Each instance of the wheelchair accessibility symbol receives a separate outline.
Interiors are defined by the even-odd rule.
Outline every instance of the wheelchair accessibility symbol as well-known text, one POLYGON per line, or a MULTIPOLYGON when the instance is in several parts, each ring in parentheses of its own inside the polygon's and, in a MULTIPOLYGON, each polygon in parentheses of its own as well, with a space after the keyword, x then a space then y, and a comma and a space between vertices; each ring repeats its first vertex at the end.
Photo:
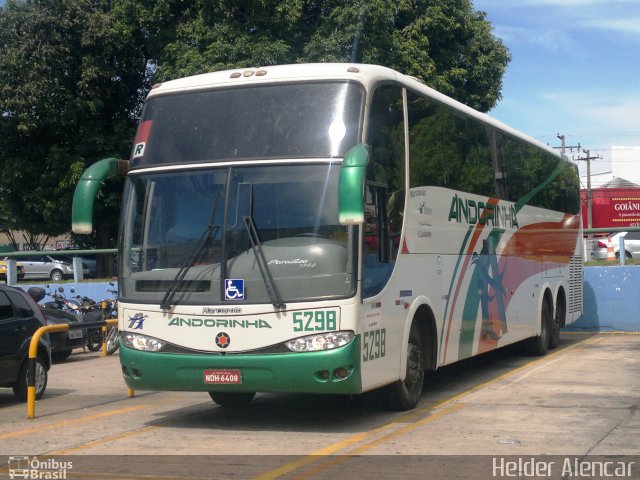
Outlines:
POLYGON ((225 300, 244 300, 244 279, 225 279, 225 300))

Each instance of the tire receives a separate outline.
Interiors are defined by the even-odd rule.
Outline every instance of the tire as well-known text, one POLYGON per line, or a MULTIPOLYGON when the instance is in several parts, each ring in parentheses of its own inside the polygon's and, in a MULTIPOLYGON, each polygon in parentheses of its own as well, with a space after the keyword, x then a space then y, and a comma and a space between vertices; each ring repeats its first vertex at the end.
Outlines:
POLYGON ((52 360, 57 362, 65 360, 71 355, 72 351, 73 350, 66 350, 62 351, 52 352, 52 360))
POLYGON ((53 281, 62 281, 64 278, 63 272, 59 270, 55 269, 50 274, 50 279, 53 281))
POLYGON ((224 407, 244 406, 248 404, 252 401, 256 394, 255 392, 209 392, 211 399, 217 404, 224 407))
POLYGON ((566 313, 566 301, 563 295, 559 295, 556 303, 555 314, 551 323, 551 329, 549 341, 549 349, 555 349, 559 345, 560 339, 560 328, 564 325, 565 321, 566 313))
POLYGON ((406 411, 415 408, 422 394, 425 372, 425 363, 424 342, 418 324, 414 321, 411 327, 408 340, 407 367, 406 375, 404 380, 400 380, 386 387, 384 391, 384 397, 385 405, 388 409, 396 411, 406 411))
MULTIPOLYGON (((13 386, 14 393, 17 399, 21 401, 27 401, 28 391, 28 359, 25 359, 19 373, 18 378, 13 386)), ((39 356, 36 360, 36 372, 35 379, 36 395, 35 397, 37 401, 44 395, 46 388, 48 378, 47 369, 39 356)))
POLYGON ((115 327, 109 327, 106 340, 107 346, 107 355, 112 355, 118 350, 119 346, 119 330, 115 327))
POLYGON ((550 342, 553 318, 552 317, 552 312, 550 302, 545 299, 542 304, 541 317, 541 328, 540 335, 528 339, 526 345, 529 353, 534 356, 542 356, 547 353, 550 342))
POLYGON ((100 350, 102 347, 103 342, 102 337, 102 335, 97 333, 93 333, 95 334, 91 334, 87 341, 87 349, 92 352, 96 352, 100 350))

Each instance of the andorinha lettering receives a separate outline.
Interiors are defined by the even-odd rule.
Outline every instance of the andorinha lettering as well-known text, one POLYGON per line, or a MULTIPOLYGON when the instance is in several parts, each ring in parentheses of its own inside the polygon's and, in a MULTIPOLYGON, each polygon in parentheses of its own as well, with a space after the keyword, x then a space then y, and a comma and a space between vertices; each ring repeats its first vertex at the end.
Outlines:
POLYGON ((169 322, 168 326, 183 327, 194 327, 217 328, 243 328, 248 329, 253 328, 260 329, 267 328, 271 329, 272 327, 268 322, 261 319, 253 320, 220 319, 214 319, 208 318, 204 319, 200 318, 188 318, 174 317, 169 322))
POLYGON ((464 222, 470 224, 491 225, 497 227, 519 228, 515 206, 513 205, 494 205, 483 202, 470 199, 465 199, 455 194, 452 200, 448 220, 460 223, 464 222))

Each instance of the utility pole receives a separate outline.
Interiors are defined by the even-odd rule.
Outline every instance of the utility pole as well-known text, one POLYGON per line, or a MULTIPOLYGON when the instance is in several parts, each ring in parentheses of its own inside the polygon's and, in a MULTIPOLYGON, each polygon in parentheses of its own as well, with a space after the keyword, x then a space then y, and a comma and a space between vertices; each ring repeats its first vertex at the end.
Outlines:
POLYGON ((581 146, 579 142, 578 145, 574 146, 569 145, 569 146, 565 145, 565 135, 560 135, 558 132, 557 137, 557 138, 561 140, 561 146, 559 147, 552 147, 555 148, 560 148, 561 150, 561 154, 565 156, 565 151, 568 147, 571 151, 575 148, 579 150, 581 149, 581 146))
MULTIPOLYGON (((586 197, 587 203, 587 218, 588 228, 592 228, 591 201, 590 173, 590 164, 587 160, 587 193, 586 197)), ((571 145, 567 146, 565 143, 565 135, 561 135, 560 133, 557 133, 557 137, 561 142, 561 147, 552 147, 555 148, 560 148, 562 156, 565 156, 565 150, 568 149, 572 152, 575 147, 579 152, 582 147, 578 141, 578 145, 571 145)), ((589 153, 587 151, 587 157, 589 157, 589 153)), ((584 159, 575 159, 578 160, 586 160, 584 159)))
POLYGON ((587 206, 587 228, 590 229, 592 228, 592 194, 591 190, 590 167, 590 161, 600 158, 599 156, 591 157, 589 150, 583 150, 584 154, 585 152, 587 157, 575 159, 578 161, 587 161, 587 190, 586 194, 587 206))

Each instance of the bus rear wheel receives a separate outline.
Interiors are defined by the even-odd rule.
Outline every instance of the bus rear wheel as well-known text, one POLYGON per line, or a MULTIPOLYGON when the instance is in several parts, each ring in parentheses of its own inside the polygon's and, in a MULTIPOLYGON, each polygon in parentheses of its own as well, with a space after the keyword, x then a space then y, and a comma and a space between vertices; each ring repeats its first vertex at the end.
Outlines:
POLYGON ((557 300, 555 309, 555 313, 551 322, 551 328, 549 344, 549 349, 554 349, 559 346, 560 338, 560 327, 565 325, 566 309, 566 301, 563 295, 559 295, 557 300))
POLYGON ((217 404, 223 407, 243 406, 249 404, 255 396, 257 392, 209 392, 211 399, 217 404))
POLYGON ((425 363, 424 342, 417 322, 414 321, 411 327, 408 343, 406 375, 404 380, 400 380, 386 387, 385 392, 385 404, 388 409, 398 411, 404 411, 414 409, 421 397, 425 373, 425 363))
POLYGON ((546 354, 550 343, 550 339, 552 332, 552 322, 554 322, 551 304, 546 298, 542 303, 541 318, 541 323, 540 334, 527 340, 527 349, 531 355, 538 356, 542 356, 546 354))

